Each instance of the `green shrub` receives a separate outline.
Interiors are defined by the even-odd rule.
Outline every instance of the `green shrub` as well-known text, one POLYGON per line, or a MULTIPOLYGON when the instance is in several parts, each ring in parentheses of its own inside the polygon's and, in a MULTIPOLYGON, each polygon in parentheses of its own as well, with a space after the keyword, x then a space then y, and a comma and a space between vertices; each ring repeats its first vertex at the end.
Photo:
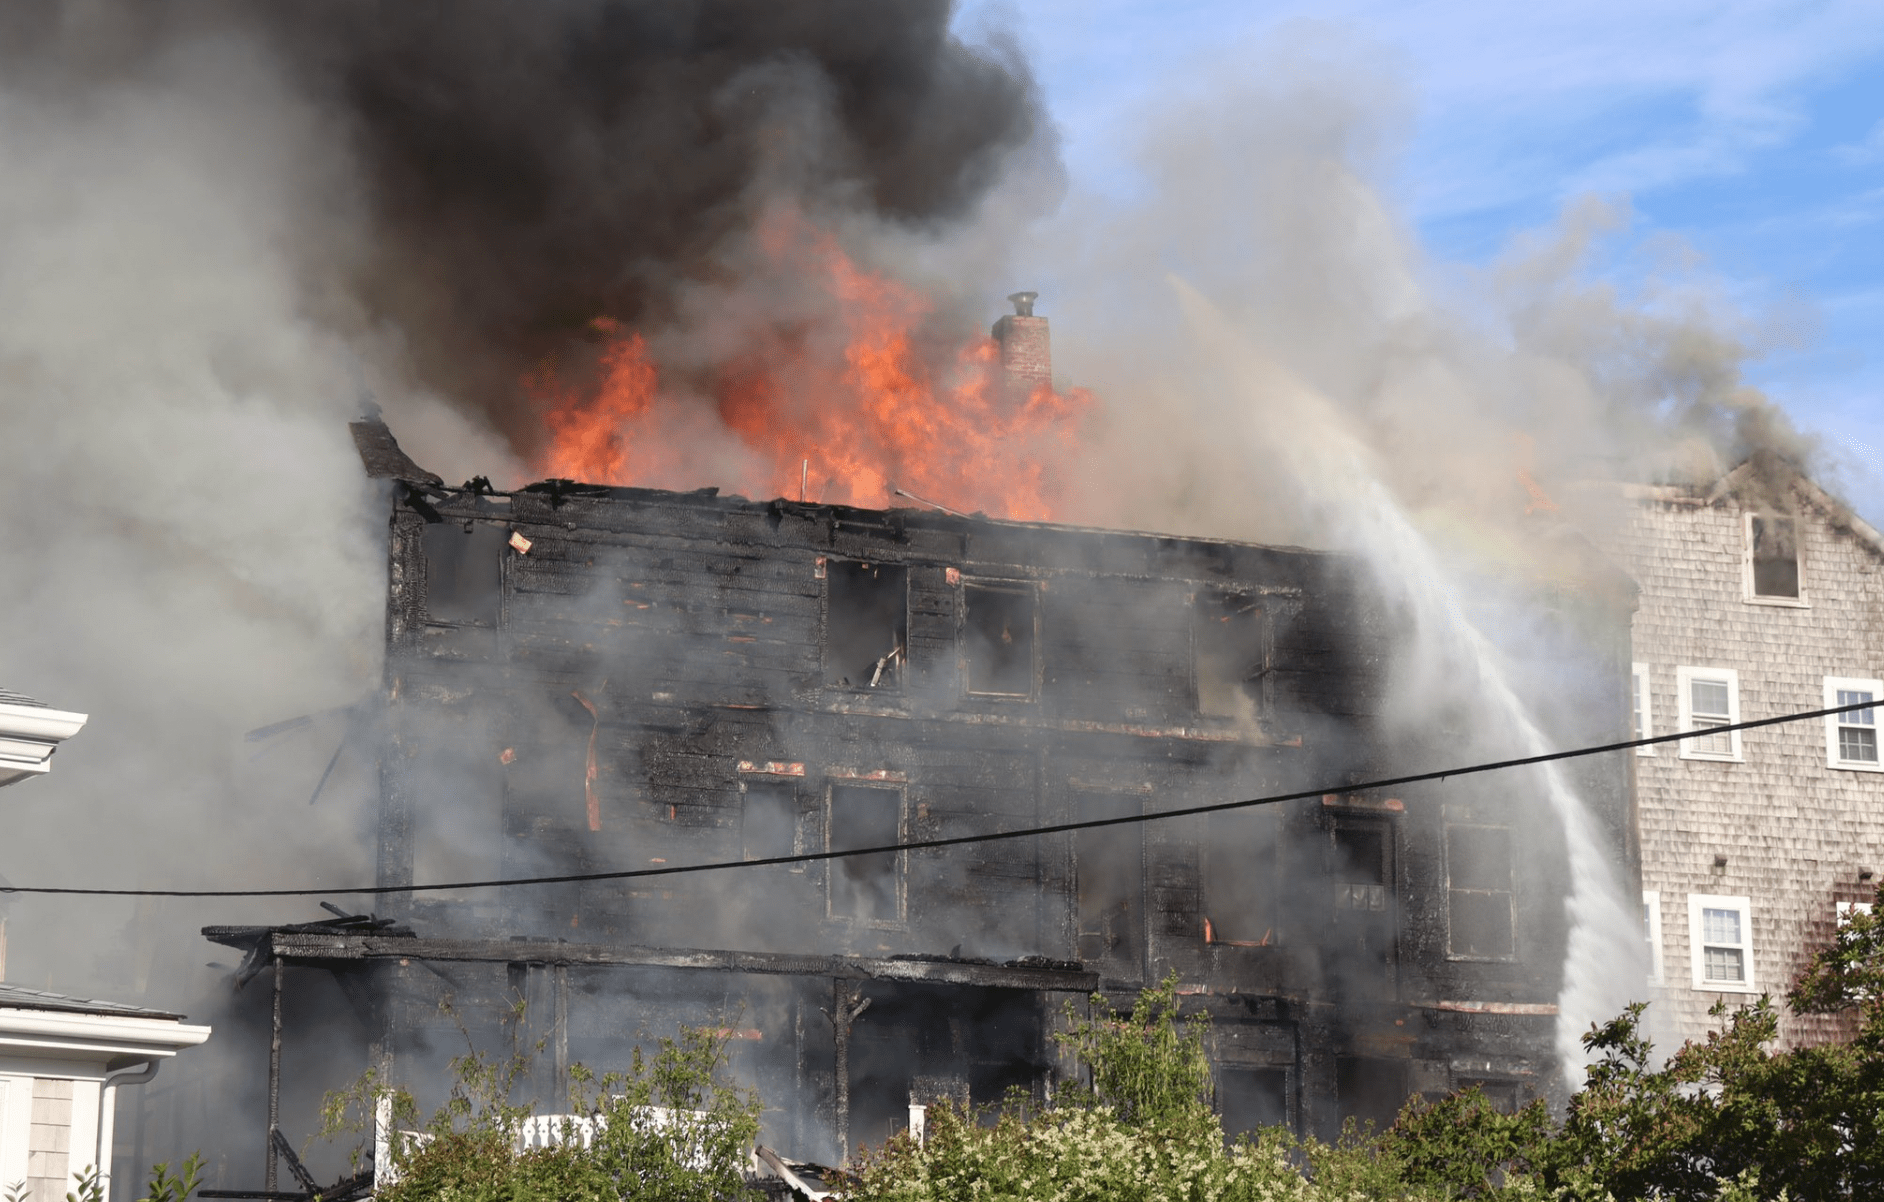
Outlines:
MULTIPOLYGON (((454 1084, 447 1099, 423 1125, 422 1138, 393 1141, 395 1181, 376 1195, 382 1202, 721 1202, 751 1195, 743 1175, 758 1133, 760 1105, 756 1096, 725 1081, 726 1040, 711 1031, 687 1029, 676 1039, 663 1038, 651 1059, 636 1049, 628 1069, 599 1076, 578 1065, 571 1070, 573 1112, 592 1122, 585 1137, 571 1131, 555 1146, 518 1151, 518 1130, 533 1114, 533 1107, 510 1102, 511 1093, 529 1064, 525 1053, 493 1058, 474 1050, 452 1061, 454 1084)), ((400 1121, 415 1122, 418 1113, 409 1095, 392 1089, 370 1072, 348 1090, 328 1095, 324 1109, 323 1135, 365 1131, 381 1098, 391 1098, 400 1121)))

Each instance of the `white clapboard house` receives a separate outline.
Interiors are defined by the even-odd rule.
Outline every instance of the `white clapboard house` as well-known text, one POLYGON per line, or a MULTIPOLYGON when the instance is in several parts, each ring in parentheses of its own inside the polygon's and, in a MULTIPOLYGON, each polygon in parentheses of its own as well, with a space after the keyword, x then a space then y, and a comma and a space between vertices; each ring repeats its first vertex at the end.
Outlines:
POLYGON ((64 996, 0 983, 0 1196, 18 1194, 29 1202, 62 1202, 89 1173, 97 1173, 105 1197, 110 1197, 114 1117, 119 1089, 150 1080, 164 1060, 209 1038, 210 1027, 184 1024, 181 1016, 138 1007, 64 996))

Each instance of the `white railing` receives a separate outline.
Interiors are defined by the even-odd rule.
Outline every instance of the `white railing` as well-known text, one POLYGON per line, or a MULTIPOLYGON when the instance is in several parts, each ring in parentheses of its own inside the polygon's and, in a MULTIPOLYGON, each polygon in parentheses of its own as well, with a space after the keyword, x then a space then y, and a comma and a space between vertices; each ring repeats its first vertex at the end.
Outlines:
MULTIPOLYGON (((607 1119, 601 1115, 556 1114, 527 1116, 519 1123, 512 1142, 516 1153, 575 1144, 585 1148, 591 1147, 597 1134, 607 1129, 607 1119)), ((394 1127, 391 1096, 381 1096, 375 1106, 374 1191, 396 1182, 395 1149, 402 1154, 433 1140, 433 1134, 394 1127)), ((656 1133, 676 1126, 684 1115, 700 1123, 708 1118, 706 1111, 682 1111, 664 1107, 642 1106, 631 1110, 636 1125, 644 1124, 656 1133)), ((682 1155, 683 1162, 698 1170, 707 1167, 706 1151, 697 1144, 682 1155)))

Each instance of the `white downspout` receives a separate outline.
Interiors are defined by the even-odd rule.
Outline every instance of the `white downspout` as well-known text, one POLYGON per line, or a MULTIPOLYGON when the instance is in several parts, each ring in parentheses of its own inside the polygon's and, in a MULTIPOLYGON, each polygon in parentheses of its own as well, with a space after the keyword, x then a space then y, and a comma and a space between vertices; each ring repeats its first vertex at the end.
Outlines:
POLYGON ((121 1084, 137 1084, 147 1082, 155 1076, 161 1063, 159 1059, 154 1058, 141 1064, 128 1066, 108 1073, 102 1082, 97 1154, 94 1163, 98 1170, 102 1198, 110 1202, 111 1191, 115 1129, 115 1108, 117 1087, 121 1084))

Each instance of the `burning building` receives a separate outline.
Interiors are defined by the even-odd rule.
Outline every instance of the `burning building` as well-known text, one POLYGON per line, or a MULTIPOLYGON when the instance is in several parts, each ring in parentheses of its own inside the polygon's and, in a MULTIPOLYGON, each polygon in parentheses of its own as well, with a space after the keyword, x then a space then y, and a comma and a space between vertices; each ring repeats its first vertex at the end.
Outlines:
MULTIPOLYGON (((464 1023, 494 1039, 520 1003, 542 1105, 557 1110, 568 1065, 617 1063, 638 1038, 686 1023, 729 1031, 736 1070, 767 1099, 768 1142, 831 1161, 892 1134, 915 1104, 1051 1091, 1064 1007, 1098 991, 1122 999, 1170 974, 1211 1024, 1218 1104, 1231 1131, 1272 1123, 1327 1134, 1349 1115, 1385 1122, 1408 1096, 1476 1086, 1510 1107, 1557 1089, 1557 1006, 1568 936, 1569 869, 1546 804, 1521 780, 1438 783, 1389 794, 1361 786, 1404 766, 1380 722, 1399 625, 1356 558, 1311 550, 963 515, 935 507, 882 509, 547 480, 505 493, 480 480, 452 488, 408 458, 376 415, 353 426, 370 475, 390 481, 390 574, 380 762, 379 883, 397 888, 382 918, 205 932, 251 951, 249 968, 299 966, 334 972, 372 1026, 372 1057, 398 1080, 434 1073, 464 1023), (1289 803, 1161 819, 1174 808, 1327 787, 1289 803), (1010 833, 1097 819, 1110 824, 1012 838, 1010 833)), ((1557 608, 1596 665, 1562 698, 1592 742, 1626 732, 1629 589, 1588 584, 1557 608)), ((1617 863, 1632 845, 1626 756, 1577 769, 1617 863)), ((997 330, 1010 372, 1045 372, 1047 326, 1023 293, 997 330)))

